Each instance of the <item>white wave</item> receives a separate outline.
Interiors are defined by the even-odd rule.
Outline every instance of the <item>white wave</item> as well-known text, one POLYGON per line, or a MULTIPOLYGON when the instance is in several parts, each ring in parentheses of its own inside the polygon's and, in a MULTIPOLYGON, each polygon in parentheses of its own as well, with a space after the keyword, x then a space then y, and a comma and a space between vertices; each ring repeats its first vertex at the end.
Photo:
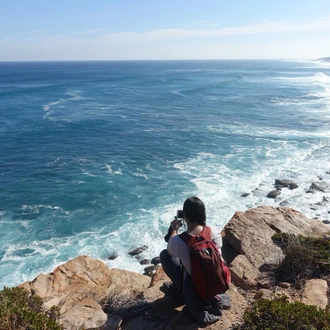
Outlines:
POLYGON ((318 83, 325 84, 329 84, 330 82, 330 77, 326 74, 322 72, 317 72, 312 75, 290 77, 284 76, 286 77, 275 77, 274 80, 278 80, 287 81, 291 83, 294 82, 303 84, 318 83))
POLYGON ((84 98, 79 94, 83 91, 79 90, 74 91, 67 92, 64 94, 71 96, 71 98, 67 99, 71 101, 80 100, 84 98))
POLYGON ((312 82, 313 81, 324 83, 329 83, 330 81, 330 77, 327 75, 321 72, 317 72, 319 73, 315 73, 311 78, 312 82))
MULTIPOLYGON (((24 228, 28 228, 30 225, 30 221, 28 220, 15 220, 15 224, 18 226, 19 225, 23 227, 24 228)), ((12 226, 13 222, 12 219, 5 217, 5 218, 0 220, 0 222, 2 225, 0 228, 3 229, 5 225, 7 225, 12 226)), ((2 214, 5 215, 6 213, 2 214)), ((0 216, 2 216, 1 214, 0 216)))
POLYGON ((90 177, 97 177, 97 175, 95 174, 93 174, 85 170, 84 171, 83 169, 82 174, 90 177))
POLYGON ((59 239, 54 238, 46 241, 32 242, 29 246, 24 244, 12 245, 8 247, 2 262, 12 264, 19 263, 22 265, 23 258, 25 260, 24 265, 31 264, 38 258, 39 260, 47 258, 47 267, 43 268, 36 265, 32 273, 19 269, 20 276, 14 277, 15 282, 12 282, 13 279, 1 279, 0 282, 8 283, 17 284, 23 282, 22 274, 29 274, 25 280, 31 280, 41 272, 50 272, 61 263, 65 262, 69 259, 79 255, 87 254, 95 258, 102 260, 111 267, 117 267, 142 273, 145 266, 141 265, 138 260, 128 254, 130 249, 143 245, 148 245, 148 249, 142 254, 142 258, 146 257, 150 259, 158 255, 161 249, 165 247, 165 243, 163 240, 163 234, 164 228, 160 229, 157 212, 156 210, 150 211, 151 210, 140 209, 141 214, 140 219, 133 223, 127 223, 115 231, 109 231, 105 227, 96 232, 84 232, 71 237, 59 239), (119 256, 114 262, 106 259, 114 251, 119 252, 119 256), (26 248, 33 249, 36 251, 18 256, 18 254, 26 248), (159 236, 159 240, 154 238, 159 236))
POLYGON ((312 62, 314 65, 320 68, 330 68, 330 62, 320 60, 316 60, 312 62))
POLYGON ((147 175, 144 173, 139 172, 135 173, 137 172, 131 172, 130 170, 129 174, 130 173, 134 176, 138 177, 142 177, 146 179, 147 181, 149 179, 147 175))
MULTIPOLYGON (((283 143, 289 138, 298 138, 302 137, 307 138, 330 138, 330 131, 326 130, 318 131, 308 131, 310 132, 295 130, 290 130, 278 128, 272 130, 267 127, 263 128, 258 126, 248 125, 240 125, 242 126, 228 124, 230 125, 220 125, 214 126, 209 125, 207 128, 210 132, 215 133, 231 134, 235 135, 239 135, 243 137, 250 137, 256 139, 263 139, 266 141, 271 141, 276 142, 283 143)), ((313 113, 313 111, 320 113, 321 109, 314 110, 312 109, 308 109, 309 112, 313 113)))
POLYGON ((47 112, 47 114, 49 113, 52 107, 57 105, 63 102, 64 101, 63 99, 59 99, 58 101, 51 102, 43 106, 43 110, 47 112))
POLYGON ((184 98, 187 98, 187 96, 181 92, 173 90, 173 91, 170 92, 174 95, 177 95, 184 98))
MULTIPOLYGON (((301 59, 299 60, 291 60, 288 62, 294 62, 303 63, 305 64, 303 68, 313 69, 316 67, 323 68, 329 68, 330 66, 330 62, 325 61, 320 59, 301 59), (306 63, 310 64, 310 66, 307 66, 306 63)), ((297 69, 301 70, 302 68, 303 67, 297 66, 299 67, 294 67, 292 68, 297 69)))
MULTIPOLYGON (((62 109, 66 107, 66 103, 83 99, 84 98, 80 95, 81 91, 80 90, 77 90, 73 91, 69 91, 63 94, 70 96, 67 98, 61 98, 55 101, 51 102, 48 103, 42 106, 42 107, 45 112, 45 116, 44 114, 43 118, 51 120, 60 120, 59 115, 56 111, 56 109, 61 108, 63 108, 62 109)), ((64 121, 69 121, 69 118, 65 117, 60 119, 64 121)))
POLYGON ((208 223, 220 231, 236 211, 244 211, 249 208, 260 205, 279 206, 281 202, 288 202, 290 206, 302 211, 309 217, 317 215, 321 218, 326 216, 327 208, 323 207, 315 212, 310 209, 311 204, 321 201, 323 195, 330 197, 329 194, 306 194, 306 190, 317 174, 324 173, 325 164, 329 164, 329 156, 321 163, 314 164, 315 158, 311 154, 321 151, 327 144, 316 145, 307 152, 301 152, 289 144, 278 142, 277 149, 272 147, 255 149, 251 154, 251 150, 237 149, 232 156, 234 161, 243 163, 243 168, 234 170, 229 166, 223 163, 224 159, 215 153, 200 153, 184 162, 174 164, 174 168, 181 172, 195 187, 184 192, 183 196, 178 196, 178 202, 148 209, 144 208, 138 208, 133 212, 126 212, 126 220, 118 229, 112 230, 106 227, 100 229, 94 232, 85 232, 64 238, 52 238, 46 241, 34 242, 30 245, 22 244, 7 248, 4 262, 15 265, 19 264, 26 265, 37 260, 39 264, 34 266, 33 273, 17 266, 11 279, 7 277, 0 280, 1 283, 17 285, 25 280, 31 280, 41 272, 47 273, 52 271, 58 265, 78 255, 87 254, 94 258, 100 259, 110 267, 115 267, 142 273, 145 266, 141 265, 138 260, 128 254, 129 250, 138 246, 147 245, 148 249, 142 253, 141 257, 150 259, 158 255, 162 249, 166 247, 163 237, 166 233, 170 222, 176 213, 176 209, 182 209, 183 200, 190 195, 197 195, 203 200, 206 206, 208 223), (273 188, 275 178, 289 178, 295 181, 300 187, 295 190, 283 190, 279 198, 275 200, 266 198, 267 193, 273 188), (239 156, 248 152, 254 160, 255 167, 250 173, 245 167, 244 159, 239 156), (26 254, 24 264, 22 257, 16 254, 25 248, 32 248, 36 251, 26 254), (258 159, 258 155, 267 153, 267 161, 261 164, 258 159), (114 260, 106 259, 114 252, 118 253, 118 257, 114 260), (245 192, 250 192, 249 196, 245 198, 239 196, 245 192), (41 257, 49 259, 40 263, 41 257), (281 146, 285 149, 286 155, 281 151, 281 146))
POLYGON ((106 166, 107 172, 107 173, 112 174, 113 174, 113 171, 110 165, 108 164, 104 165, 106 166))
POLYGON ((295 111, 304 112, 319 113, 323 113, 327 116, 330 115, 329 111, 330 109, 330 76, 324 72, 317 72, 313 74, 307 74, 303 76, 297 76, 288 77, 286 76, 273 78, 283 83, 295 84, 309 90, 312 88, 313 91, 306 94, 298 98, 292 97, 274 97, 271 102, 280 106, 295 106, 295 111))
POLYGON ((111 166, 112 165, 106 164, 105 167, 106 167, 106 171, 108 174, 115 175, 122 175, 122 170, 120 168, 116 170, 113 170, 111 166))
POLYGON ((61 246, 62 242, 58 239, 52 239, 48 241, 33 241, 28 244, 22 243, 8 244, 4 255, 1 261, 19 261, 23 260, 28 257, 45 256, 56 254, 56 248, 61 246), (20 255, 17 254, 22 254, 20 255))
POLYGON ((310 99, 299 98, 281 97, 273 97, 270 102, 280 106, 288 106, 292 105, 297 106, 302 106, 313 105, 317 103, 324 103, 324 100, 320 99, 326 95, 320 95, 324 93, 317 93, 313 94, 310 94, 310 99))
MULTIPOLYGON (((197 193, 206 203, 211 223, 220 226, 224 225, 237 210, 243 211, 249 208, 261 205, 279 206, 279 204, 289 198, 291 202, 290 206, 305 212, 307 216, 314 217, 316 212, 310 210, 310 205, 318 200, 322 200, 322 192, 315 195, 305 194, 311 182, 327 171, 330 158, 326 152, 330 147, 330 140, 312 145, 308 150, 302 150, 292 142, 275 140, 269 145, 250 148, 232 146, 231 155, 226 158, 214 154, 212 155, 200 153, 193 158, 181 163, 175 164, 175 168, 195 185, 197 193), (292 191, 288 189, 275 200, 266 197, 269 191, 274 190, 274 181, 278 178, 288 178, 294 180, 302 188, 292 191), (319 158, 317 166, 313 165, 315 161, 315 153, 320 153, 324 156, 319 158), (246 192, 251 194, 246 198, 241 198, 240 195, 246 192), (232 167, 231 162, 235 162, 236 171, 232 167), (250 163, 254 165, 250 168, 245 165, 250 163), (258 159, 260 154, 264 160, 258 159)), ((330 217, 327 213, 327 207, 323 207, 319 212, 326 220, 330 217)), ((326 177, 330 184, 330 174, 326 177)), ((330 200, 330 193, 325 194, 330 200)))
POLYGON ((66 212, 60 207, 58 206, 45 205, 41 204, 37 204, 35 205, 22 205, 22 210, 25 211, 31 212, 31 211, 39 214, 41 209, 47 209, 51 210, 60 211, 64 213, 66 212))
POLYGON ((293 136, 303 136, 305 133, 298 131, 292 131, 288 132, 287 130, 282 130, 277 129, 274 133, 267 128, 262 128, 257 126, 247 125, 240 125, 242 126, 234 125, 216 125, 218 126, 208 125, 207 130, 213 133, 220 134, 218 133, 238 135, 245 137, 262 138, 269 140, 273 139, 277 140, 282 134, 287 137, 288 135, 293 136))

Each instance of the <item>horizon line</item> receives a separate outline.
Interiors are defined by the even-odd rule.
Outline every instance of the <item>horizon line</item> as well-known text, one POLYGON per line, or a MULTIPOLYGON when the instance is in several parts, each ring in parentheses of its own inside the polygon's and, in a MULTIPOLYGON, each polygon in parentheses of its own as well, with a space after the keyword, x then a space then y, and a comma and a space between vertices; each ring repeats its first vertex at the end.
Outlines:
POLYGON ((210 59, 204 58, 206 59, 188 59, 190 58, 184 59, 76 59, 72 60, 72 59, 54 60, 48 59, 50 60, 0 60, 0 63, 17 62, 15 63, 30 62, 132 62, 163 61, 163 62, 168 61, 226 61, 316 61, 324 59, 327 59, 327 57, 321 57, 319 58, 288 58, 228 58, 210 59))

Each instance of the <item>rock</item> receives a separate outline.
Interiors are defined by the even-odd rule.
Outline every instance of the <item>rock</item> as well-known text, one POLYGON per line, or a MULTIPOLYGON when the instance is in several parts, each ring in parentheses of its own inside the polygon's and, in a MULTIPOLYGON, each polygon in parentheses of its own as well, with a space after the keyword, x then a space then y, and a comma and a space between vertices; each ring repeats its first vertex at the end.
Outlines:
POLYGON ((289 189, 292 190, 299 188, 298 187, 298 185, 294 183, 290 183, 289 185, 289 189))
POLYGON ((144 259, 140 261, 140 264, 143 265, 150 264, 150 260, 148 259, 144 259))
POLYGON ((107 259, 109 260, 113 260, 117 258, 118 257, 118 253, 116 252, 112 253, 111 255, 109 255, 107 259))
POLYGON ((291 203, 287 200, 285 200, 281 202, 278 204, 281 206, 289 206, 290 204, 291 203))
POLYGON ((319 184, 317 184, 313 182, 310 186, 306 193, 315 193, 316 191, 325 192, 325 188, 321 187, 321 185, 319 184))
MULTIPOLYGON (((122 319, 120 316, 116 315, 108 314, 108 318, 106 324, 100 328, 98 329, 101 330, 115 330, 120 329, 120 327, 122 323, 122 319)), ((98 330, 96 329, 86 329, 89 330, 98 330)))
POLYGON ((307 305, 313 305, 320 308, 325 309, 328 303, 327 294, 328 288, 327 281, 322 279, 311 279, 306 281, 303 292, 303 296, 302 297, 301 302, 307 305))
POLYGON ((277 285, 282 288, 290 288, 292 284, 288 282, 278 282, 277 285))
POLYGON ((232 280, 235 285, 247 289, 251 289, 255 287, 261 274, 259 270, 265 264, 269 265, 276 264, 283 258, 283 251, 273 242, 271 237, 277 232, 293 233, 299 235, 317 237, 323 237, 323 234, 328 231, 327 226, 320 221, 315 219, 309 219, 299 212, 292 209, 283 207, 273 208, 269 206, 261 206, 244 212, 236 212, 232 218, 225 227, 225 236, 228 243, 237 251, 238 255, 230 264, 230 268, 232 275, 232 280))
POLYGON ((247 197, 251 194, 249 193, 244 193, 239 196, 241 197, 247 197))
POLYGON ((80 256, 64 264, 59 266, 51 274, 41 274, 32 281, 26 282, 20 285, 43 299, 46 308, 50 309, 53 305, 58 307, 60 312, 60 323, 67 329, 95 328, 100 327, 107 322, 107 316, 103 311, 100 302, 105 299, 108 300, 115 296, 123 295, 132 297, 136 296, 150 285, 150 277, 136 273, 126 271, 117 269, 110 269, 101 261, 92 259, 88 256, 80 256))
POLYGON ((278 187, 287 187, 291 190, 298 188, 298 185, 291 180, 284 179, 282 180, 276 179, 275 181, 275 185, 276 189, 278 187))
POLYGON ((156 266, 154 265, 150 266, 149 266, 145 268, 144 269, 144 274, 149 276, 153 276, 155 272, 156 268, 156 266))
POLYGON ((151 260, 151 264, 155 265, 156 266, 161 263, 160 261, 160 257, 158 256, 156 257, 155 257, 151 260))
POLYGON ((281 194, 281 191, 279 190, 274 190, 272 191, 267 194, 267 198, 275 198, 281 194))
POLYGON ((315 204, 315 205, 324 206, 328 204, 329 202, 329 198, 325 196, 323 196, 322 199, 323 200, 316 203, 315 204))
POLYGON ((267 289, 259 289, 256 293, 254 297, 255 299, 259 299, 261 298, 266 299, 270 299, 273 293, 271 290, 267 289))
POLYGON ((143 245, 145 246, 138 247, 133 249, 128 252, 129 255, 135 256, 140 254, 145 251, 148 247, 149 246, 143 245))
POLYGON ((330 224, 330 221, 328 220, 323 220, 322 222, 325 224, 330 224))
POLYGON ((271 276, 266 276, 259 279, 258 283, 262 288, 269 289, 276 286, 277 284, 277 282, 275 278, 274 274, 269 275, 271 276))

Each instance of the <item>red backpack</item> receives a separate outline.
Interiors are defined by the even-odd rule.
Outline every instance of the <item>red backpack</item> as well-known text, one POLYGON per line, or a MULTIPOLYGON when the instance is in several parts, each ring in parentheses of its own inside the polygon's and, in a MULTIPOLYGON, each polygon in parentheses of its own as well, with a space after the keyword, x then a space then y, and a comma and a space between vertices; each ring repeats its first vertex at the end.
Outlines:
POLYGON ((230 271, 223 260, 219 251, 216 245, 213 241, 210 227, 206 226, 198 236, 193 236, 185 232, 179 235, 184 242, 190 247, 190 257, 192 272, 192 280, 196 291, 199 297, 203 299, 213 298, 218 294, 223 293, 228 290, 231 278, 230 271))

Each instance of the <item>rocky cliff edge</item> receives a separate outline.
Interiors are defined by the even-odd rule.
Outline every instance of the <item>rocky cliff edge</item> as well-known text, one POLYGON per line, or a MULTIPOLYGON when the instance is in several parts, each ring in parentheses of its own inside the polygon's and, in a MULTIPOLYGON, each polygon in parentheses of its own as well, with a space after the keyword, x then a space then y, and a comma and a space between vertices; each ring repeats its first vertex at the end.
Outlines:
MULTIPOLYGON (((52 273, 39 275, 34 280, 23 283, 21 286, 38 295, 44 300, 46 309, 56 305, 60 312, 60 323, 68 330, 97 329, 111 330, 120 329, 176 329, 200 329, 199 325, 195 323, 181 303, 159 291, 163 281, 169 280, 159 264, 153 277, 119 269, 109 269, 103 262, 84 255, 57 267, 52 273)), ((273 242, 272 237, 277 231, 310 237, 326 237, 330 231, 329 226, 316 219, 309 219, 299 212, 290 208, 261 206, 244 212, 236 212, 223 231, 224 240, 223 255, 229 265, 232 276, 232 285, 228 292, 231 297, 232 308, 224 311, 222 318, 216 323, 202 328, 209 329, 231 329, 241 322, 244 311, 261 292, 265 298, 274 294, 286 294, 290 300, 296 300, 323 308, 328 304, 328 277, 307 280, 299 291, 289 283, 277 282, 273 274, 268 269, 283 258, 282 250, 273 242)))

